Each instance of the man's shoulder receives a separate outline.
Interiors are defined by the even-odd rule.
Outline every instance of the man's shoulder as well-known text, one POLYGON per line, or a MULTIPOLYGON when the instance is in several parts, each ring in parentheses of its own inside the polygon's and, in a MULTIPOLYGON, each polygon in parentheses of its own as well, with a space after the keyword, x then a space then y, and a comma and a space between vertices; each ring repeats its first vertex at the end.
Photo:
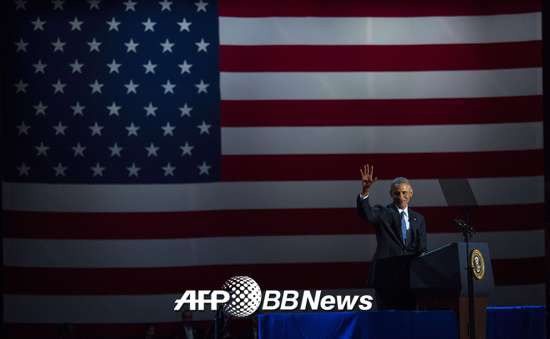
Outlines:
POLYGON ((416 211, 413 209, 409 208, 410 212, 409 212, 411 217, 418 219, 419 221, 423 221, 425 220, 424 216, 420 213, 416 211))

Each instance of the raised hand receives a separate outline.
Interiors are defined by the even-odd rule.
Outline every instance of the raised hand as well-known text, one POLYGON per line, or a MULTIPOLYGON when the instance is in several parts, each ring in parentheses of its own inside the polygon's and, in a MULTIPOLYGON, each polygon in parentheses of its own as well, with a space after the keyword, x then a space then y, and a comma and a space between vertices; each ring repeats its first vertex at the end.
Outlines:
POLYGON ((374 168, 373 166, 369 166, 369 164, 365 164, 360 170, 362 183, 362 190, 361 194, 363 195, 367 195, 369 191, 369 189, 374 183, 378 178, 374 176, 374 168))

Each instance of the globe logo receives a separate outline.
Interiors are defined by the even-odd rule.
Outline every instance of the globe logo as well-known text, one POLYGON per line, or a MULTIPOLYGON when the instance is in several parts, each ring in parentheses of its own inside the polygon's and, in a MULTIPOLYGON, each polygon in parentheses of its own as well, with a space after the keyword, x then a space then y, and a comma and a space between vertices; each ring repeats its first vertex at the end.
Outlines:
POLYGON ((234 276, 229 279, 223 284, 222 289, 229 293, 230 297, 229 301, 223 305, 223 311, 227 314, 234 317, 246 317, 253 314, 259 307, 261 302, 261 290, 259 285, 251 278, 247 276, 234 276))

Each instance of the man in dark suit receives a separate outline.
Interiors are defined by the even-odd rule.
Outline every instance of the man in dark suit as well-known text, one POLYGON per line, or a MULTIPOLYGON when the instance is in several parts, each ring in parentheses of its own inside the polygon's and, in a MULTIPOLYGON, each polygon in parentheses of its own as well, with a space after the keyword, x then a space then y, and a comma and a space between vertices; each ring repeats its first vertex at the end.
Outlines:
POLYGON ((413 189, 407 178, 399 177, 393 180, 390 189, 390 195, 394 202, 386 207, 380 206, 371 207, 369 200, 369 189, 377 179, 374 175, 374 167, 367 164, 360 169, 362 184, 362 189, 357 199, 357 208, 360 216, 376 228, 377 248, 369 272, 369 285, 376 288, 376 303, 379 309, 405 309, 414 308, 415 304, 414 296, 408 288, 408 259, 421 254, 426 251, 427 241, 425 220, 423 216, 409 208, 409 203, 413 196, 413 189))

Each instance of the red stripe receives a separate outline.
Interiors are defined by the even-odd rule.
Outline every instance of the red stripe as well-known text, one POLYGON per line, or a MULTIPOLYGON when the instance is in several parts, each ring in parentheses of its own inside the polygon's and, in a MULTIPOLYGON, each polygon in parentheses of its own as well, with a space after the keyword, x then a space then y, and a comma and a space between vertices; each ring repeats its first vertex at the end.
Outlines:
POLYGON ((544 174, 544 150, 477 152, 461 153, 422 153, 384 154, 298 155, 225 155, 222 159, 222 181, 276 181, 299 180, 356 180, 360 168, 365 161, 376 165, 378 173, 383 173, 383 179, 391 179, 403 174, 402 163, 407 164, 406 177, 417 179, 443 178, 536 176, 544 174))
POLYGON ((542 41, 531 41, 529 42, 477 44, 417 45, 381 46, 226 46, 220 46, 220 70, 226 72, 303 71, 414 71, 492 69, 538 67, 542 67, 542 41))
POLYGON ((427 0, 416 1, 394 0, 390 3, 375 1, 366 1, 346 0, 342 1, 322 0, 303 0, 299 1, 287 0, 274 1, 236 0, 224 0, 220 2, 218 11, 220 16, 252 17, 284 16, 314 16, 323 17, 348 16, 353 17, 357 16, 378 17, 438 16, 473 15, 506 14, 532 12, 541 11, 542 2, 537 0, 463 0, 449 1, 427 0))
POLYGON ((536 284, 545 283, 544 270, 546 266, 544 257, 538 257, 534 258, 509 259, 503 260, 493 260, 493 274, 495 278, 495 285, 509 285, 536 284))
MULTIPOLYGON (((51 213, 3 211, 4 237, 19 238, 52 239, 161 239, 197 237, 238 236, 358 234, 373 234, 374 230, 360 220, 354 208, 342 208, 338 209, 296 209, 217 211, 199 212, 143 213, 51 213)), ((475 225, 478 232, 484 232, 543 229, 543 204, 525 205, 482 206, 469 209, 472 221, 475 225)), ((433 233, 448 233, 457 232, 451 220, 465 214, 464 207, 425 207, 414 209, 424 215, 428 223, 428 232, 433 233)), ((354 198, 350 196, 350 205, 354 198)))
POLYGON ((225 100, 221 102, 221 126, 226 127, 275 126, 350 126, 373 125, 411 125, 444 124, 467 124, 542 121, 542 95, 535 96, 485 98, 422 99, 386 100, 296 100, 231 101, 225 100))
MULTIPOLYGON (((263 289, 317 289, 366 288, 369 262, 346 262, 344 263, 317 263, 240 265, 160 268, 94 269, 34 268, 4 267, 4 293, 13 294, 56 294, 69 295, 92 294, 138 294, 181 293, 188 289, 213 289, 220 288, 224 281, 235 275, 247 275, 255 279, 263 289)), ((539 258, 493 260, 495 281, 496 285, 535 284, 544 282, 544 257, 539 258)))

